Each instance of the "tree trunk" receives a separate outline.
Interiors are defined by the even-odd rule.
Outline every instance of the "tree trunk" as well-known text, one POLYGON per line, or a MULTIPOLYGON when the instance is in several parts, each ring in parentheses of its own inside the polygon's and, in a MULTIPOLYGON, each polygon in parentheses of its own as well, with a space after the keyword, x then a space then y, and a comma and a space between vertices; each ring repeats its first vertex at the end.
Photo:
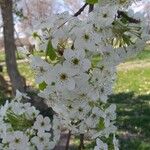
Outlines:
POLYGON ((20 74, 17 67, 15 51, 16 51, 16 48, 14 34, 14 27, 13 14, 12 10, 13 8, 13 4, 12 0, 0 0, 1 9, 3 22, 3 32, 4 38, 5 54, 5 58, 8 74, 9 75, 12 86, 13 94, 15 94, 15 92, 17 89, 22 92, 25 92, 25 81, 21 75, 20 74))

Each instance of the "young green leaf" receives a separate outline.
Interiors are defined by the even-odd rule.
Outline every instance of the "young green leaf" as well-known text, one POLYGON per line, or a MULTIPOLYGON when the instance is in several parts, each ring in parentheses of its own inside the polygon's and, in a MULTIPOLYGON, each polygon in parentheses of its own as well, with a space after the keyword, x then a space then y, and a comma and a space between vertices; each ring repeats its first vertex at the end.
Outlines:
POLYGON ((49 56, 50 60, 53 61, 55 60, 57 56, 56 53, 56 52, 52 45, 52 43, 49 39, 47 46, 46 52, 46 56, 49 56))
POLYGON ((47 85, 43 80, 43 82, 39 84, 39 89, 43 91, 47 86, 47 85))
POLYGON ((98 0, 86 0, 86 3, 91 4, 99 3, 98 2, 98 0))

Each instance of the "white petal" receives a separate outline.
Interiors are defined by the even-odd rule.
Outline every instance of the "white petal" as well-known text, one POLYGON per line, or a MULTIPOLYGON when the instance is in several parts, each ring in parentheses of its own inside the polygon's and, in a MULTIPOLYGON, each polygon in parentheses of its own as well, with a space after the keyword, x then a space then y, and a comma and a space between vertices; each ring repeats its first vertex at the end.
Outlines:
POLYGON ((82 62, 83 68, 86 72, 91 66, 91 62, 87 59, 84 59, 82 62))
POLYGON ((68 80, 67 86, 68 90, 73 90, 75 87, 75 81, 73 79, 69 79, 71 80, 68 80))
POLYGON ((63 55, 66 60, 70 60, 73 56, 74 58, 74 54, 75 55, 73 50, 69 49, 67 49, 65 50, 63 55))

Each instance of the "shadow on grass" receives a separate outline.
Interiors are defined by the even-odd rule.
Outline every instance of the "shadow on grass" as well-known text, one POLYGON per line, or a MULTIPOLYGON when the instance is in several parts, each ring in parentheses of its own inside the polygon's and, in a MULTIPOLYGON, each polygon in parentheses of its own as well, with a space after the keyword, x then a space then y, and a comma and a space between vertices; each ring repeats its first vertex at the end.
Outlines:
POLYGON ((116 103, 117 105, 117 120, 116 120, 118 128, 118 134, 120 141, 120 150, 150 150, 150 94, 148 95, 144 95, 136 96, 133 91, 128 93, 119 93, 111 96, 109 100, 110 103, 116 103))

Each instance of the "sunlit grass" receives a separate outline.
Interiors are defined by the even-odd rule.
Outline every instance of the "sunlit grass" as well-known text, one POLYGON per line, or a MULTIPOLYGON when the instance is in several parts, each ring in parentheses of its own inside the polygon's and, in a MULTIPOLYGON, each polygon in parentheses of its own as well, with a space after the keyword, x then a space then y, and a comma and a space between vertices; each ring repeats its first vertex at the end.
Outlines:
POLYGON ((137 95, 144 94, 150 94, 150 68, 148 67, 144 68, 137 68, 130 70, 123 70, 118 72, 117 81, 115 87, 115 91, 116 93, 121 92, 129 92, 134 91, 137 95))

